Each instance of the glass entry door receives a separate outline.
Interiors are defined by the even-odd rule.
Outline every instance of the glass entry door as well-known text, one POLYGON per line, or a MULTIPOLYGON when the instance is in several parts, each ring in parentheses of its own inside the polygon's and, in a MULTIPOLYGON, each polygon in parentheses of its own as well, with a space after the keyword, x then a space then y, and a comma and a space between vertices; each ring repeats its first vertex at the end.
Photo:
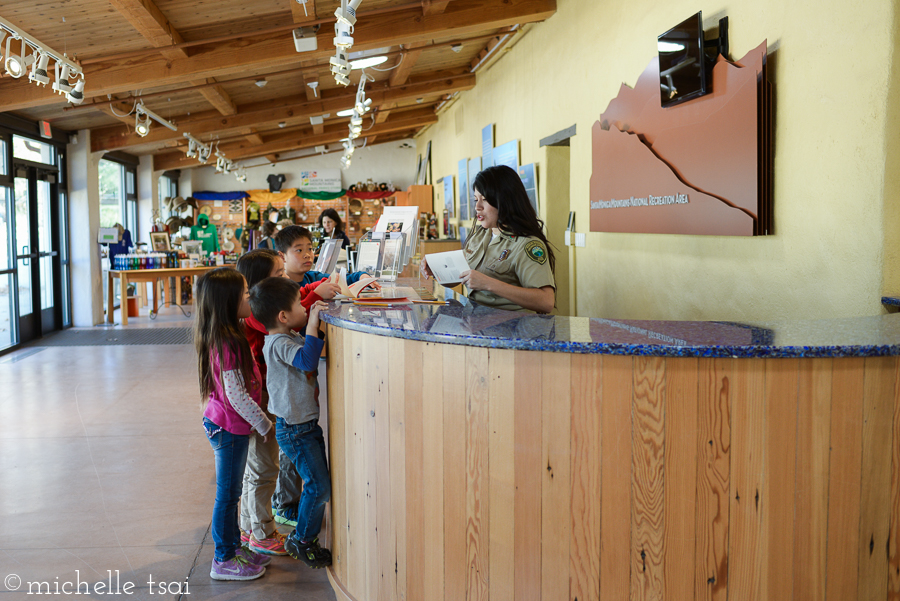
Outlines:
POLYGON ((19 169, 14 183, 15 201, 15 242, 20 342, 25 342, 59 328, 62 320, 58 309, 60 292, 58 235, 53 231, 55 226, 52 216, 57 210, 58 200, 52 182, 54 176, 33 168, 19 169))

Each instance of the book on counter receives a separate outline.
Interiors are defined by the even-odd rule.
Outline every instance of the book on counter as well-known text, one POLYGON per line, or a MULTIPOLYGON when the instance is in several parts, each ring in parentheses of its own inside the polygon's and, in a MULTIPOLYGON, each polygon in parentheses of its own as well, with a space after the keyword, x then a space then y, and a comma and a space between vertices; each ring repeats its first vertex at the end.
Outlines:
POLYGON ((347 298, 352 300, 354 304, 370 306, 390 306, 412 304, 408 297, 384 297, 382 290, 377 288, 377 279, 367 274, 362 275, 356 283, 348 286, 346 268, 341 268, 340 272, 335 272, 328 281, 339 284, 342 292, 334 297, 338 299, 347 298))

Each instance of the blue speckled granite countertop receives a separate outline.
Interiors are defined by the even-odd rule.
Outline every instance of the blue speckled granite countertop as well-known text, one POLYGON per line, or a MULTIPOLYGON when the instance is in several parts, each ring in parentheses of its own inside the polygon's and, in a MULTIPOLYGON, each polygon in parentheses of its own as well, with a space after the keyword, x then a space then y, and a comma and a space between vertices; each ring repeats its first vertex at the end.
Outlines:
POLYGON ((409 305, 387 308, 361 307, 346 303, 334 303, 321 314, 323 321, 335 326, 362 332, 420 341, 506 349, 577 353, 687 357, 777 358, 782 357, 856 357, 900 355, 900 314, 858 318, 761 323, 620 320, 580 317, 565 317, 509 312, 478 305, 447 291, 452 300, 446 305, 409 305))

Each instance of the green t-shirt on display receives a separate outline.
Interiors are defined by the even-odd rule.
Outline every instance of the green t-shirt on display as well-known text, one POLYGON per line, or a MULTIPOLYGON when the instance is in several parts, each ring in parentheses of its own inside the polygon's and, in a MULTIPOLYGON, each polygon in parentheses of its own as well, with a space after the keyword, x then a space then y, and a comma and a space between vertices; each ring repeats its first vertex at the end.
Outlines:
POLYGON ((208 252, 215 252, 219 251, 218 234, 215 226, 211 224, 205 225, 197 225, 192 227, 190 236, 191 240, 197 240, 202 241, 202 249, 208 252))

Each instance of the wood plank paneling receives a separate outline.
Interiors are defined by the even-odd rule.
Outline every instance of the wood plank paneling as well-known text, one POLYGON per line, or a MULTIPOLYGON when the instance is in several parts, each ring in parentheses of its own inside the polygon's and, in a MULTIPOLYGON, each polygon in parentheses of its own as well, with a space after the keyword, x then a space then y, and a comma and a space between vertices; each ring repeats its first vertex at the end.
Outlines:
POLYGON ((798 370, 800 363, 797 359, 771 359, 765 361, 766 379, 766 399, 765 478, 761 496, 764 530, 760 551, 763 562, 763 581, 759 598, 789 601, 793 594, 793 566, 792 562, 794 542, 794 515, 793 511, 796 481, 797 395, 798 370))
POLYGON ((859 558, 860 541, 859 537, 861 481, 860 467, 862 459, 863 411, 860 401, 864 394, 864 370, 865 360, 861 358, 850 358, 834 362, 832 373, 832 412, 830 445, 827 561, 829 566, 826 577, 827 599, 853 599, 858 592, 859 558), (841 565, 844 569, 832 569, 841 565))
POLYGON ((698 427, 699 431, 697 465, 696 534, 696 564, 695 598, 699 600, 723 600, 727 598, 729 570, 728 551, 730 460, 731 446, 731 410, 733 359, 699 359, 700 387, 698 402, 698 427))
POLYGON ((820 599, 900 601, 897 540, 900 487, 900 398, 897 359, 704 359, 603 356, 499 350, 415 342, 344 331, 332 333, 328 372, 333 492, 334 569, 328 573, 341 599, 580 599, 820 599))
POLYGON ((597 400, 601 394, 601 370, 596 369, 596 359, 588 355, 574 355, 572 359, 571 396, 572 401, 571 436, 571 480, 572 484, 571 499, 572 523, 570 553, 570 598, 582 601, 599 601, 600 553, 600 513, 601 499, 600 466, 601 449, 600 444, 600 421, 601 407, 597 400))
POLYGON ((489 471, 490 467, 489 454, 490 441, 489 434, 490 409, 489 404, 489 350, 482 348, 466 348, 465 373, 466 405, 466 487, 465 491, 466 529, 466 598, 476 601, 489 600, 490 522, 489 471))
POLYGON ((374 420, 375 424, 376 490, 376 522, 369 526, 371 535, 373 524, 378 552, 378 566, 377 598, 396 598, 398 587, 397 559, 399 555, 398 544, 398 530, 405 530, 405 514, 396 512, 398 506, 405 508, 405 497, 401 494, 405 489, 402 480, 405 474, 405 458, 402 466, 396 466, 393 461, 397 456, 405 454, 405 433, 401 431, 398 435, 399 440, 394 439, 396 433, 393 426, 393 421, 397 413, 401 413, 405 410, 404 377, 406 367, 403 340, 379 337, 377 348, 387 357, 391 358, 381 377, 383 394, 376 395, 374 420), (401 444, 401 450, 395 453, 394 446, 401 444))
POLYGON ((541 555, 542 461, 542 408, 543 404, 542 385, 542 353, 519 352, 515 354, 516 409, 515 414, 515 517, 514 521, 515 535, 515 601, 538 601, 541 597, 541 555))
POLYGON ((460 384, 460 372, 466 364, 466 347, 446 344, 443 348, 444 422, 444 573, 444 600, 455 601, 466 597, 467 570, 466 565, 466 454, 466 386, 460 384))
MULTIPOLYGON (((422 373, 427 375, 427 384, 423 389, 422 410, 423 432, 423 557, 423 598, 427 601, 438 601, 444 599, 444 444, 444 390, 443 345, 427 343, 423 352, 422 373)), ((408 582, 418 576, 408 571, 408 582)), ((408 590, 413 590, 417 587, 410 583, 408 590)), ((413 547, 410 541, 407 548, 413 547)))
POLYGON ((365 487, 364 530, 366 553, 366 599, 381 598, 378 593, 390 589, 384 582, 392 571, 393 565, 384 556, 393 554, 383 535, 379 541, 378 524, 389 518, 390 487, 389 480, 389 446, 387 417, 389 413, 389 361, 387 348, 388 338, 365 336, 363 342, 365 380, 367 384, 362 417, 363 447, 365 451, 364 466, 365 487), (379 498, 383 498, 379 511, 379 498))
POLYGON ((640 599, 666 599, 663 559, 665 523, 665 482, 664 475, 665 443, 664 439, 666 360, 660 357, 635 357, 634 362, 634 388, 632 424, 632 492, 631 587, 632 595, 640 599))
POLYGON ((601 412, 601 463, 600 468, 602 499, 601 503, 600 580, 600 599, 623 600, 629 598, 631 578, 630 545, 631 538, 632 424, 631 414, 633 390, 632 357, 607 356, 603 358, 601 412))
POLYGON ((346 477, 346 451, 347 447, 345 435, 347 397, 345 387, 345 330, 328 325, 327 330, 329 345, 329 359, 326 370, 326 379, 328 383, 329 443, 329 462, 331 471, 332 489, 329 524, 331 532, 330 542, 333 558, 333 570, 338 581, 346 581, 346 560, 345 553, 347 542, 346 500, 347 496, 346 477))
POLYGON ((571 492, 570 422, 571 401, 570 394, 571 370, 571 354, 551 353, 543 356, 542 398, 554 401, 542 404, 542 471, 541 580, 542 600, 569 600, 569 557, 571 522, 570 496, 571 492))
POLYGON ((762 477, 765 463, 765 362, 745 362, 735 362, 733 372, 731 473, 729 503, 729 519, 731 526, 729 541, 729 599, 750 601, 759 598, 763 566, 760 552, 762 533, 762 513, 759 502, 764 489, 762 477))
POLYGON ((797 481, 795 500, 793 573, 794 571, 794 598, 798 600, 822 601, 825 596, 829 452, 831 425, 831 397, 832 359, 811 359, 802 363, 799 370, 797 402, 798 408, 796 473, 797 481))
POLYGON ((885 452, 891 443, 894 406, 894 391, 896 383, 897 359, 890 357, 866 358, 864 370, 865 376, 863 403, 863 448, 861 472, 860 533, 859 576, 859 600, 882 599, 887 597, 888 573, 887 555, 891 513, 890 502, 892 453, 885 452))
POLYGON ((367 451, 365 434, 367 390, 375 384, 375 380, 367 369, 368 357, 364 356, 364 341, 367 337, 357 332, 345 332, 349 342, 350 360, 347 371, 349 377, 345 380, 346 402, 347 476, 346 482, 348 537, 347 568, 347 589, 361 595, 367 592, 367 550, 368 539, 366 528, 366 483, 368 478, 366 462, 367 451))
POLYGON ((489 353, 489 488, 489 597, 491 601, 513 601, 515 589, 514 555, 515 529, 515 411, 517 394, 522 392, 515 381, 515 351, 492 349, 489 353))
MULTIPOLYGON (((404 522, 404 528, 397 529, 397 589, 395 599, 423 599, 424 595, 425 510, 424 501, 424 464, 423 401, 430 391, 425 391, 425 379, 406 377, 411 373, 423 373, 424 359, 427 348, 424 342, 409 342, 400 340, 401 348, 393 352, 405 352, 405 368, 398 385, 403 387, 404 409, 399 407, 392 414, 391 469, 400 473, 393 479, 395 490, 395 512, 401 512, 397 519, 404 522)), ((394 369, 392 369, 392 390, 398 389, 393 384, 394 369)))
POLYGON ((698 437, 698 359, 694 358, 666 359, 665 418, 665 540, 666 560, 664 566, 664 589, 670 599, 694 599, 695 547, 694 537, 696 516, 694 511, 696 492, 698 437))
POLYGON ((893 394, 894 408, 891 449, 892 449, 892 487, 890 505, 892 509, 891 514, 891 522, 889 538, 888 559, 889 580, 888 585, 888 601, 900 601, 900 378, 894 371, 896 380, 893 394))

